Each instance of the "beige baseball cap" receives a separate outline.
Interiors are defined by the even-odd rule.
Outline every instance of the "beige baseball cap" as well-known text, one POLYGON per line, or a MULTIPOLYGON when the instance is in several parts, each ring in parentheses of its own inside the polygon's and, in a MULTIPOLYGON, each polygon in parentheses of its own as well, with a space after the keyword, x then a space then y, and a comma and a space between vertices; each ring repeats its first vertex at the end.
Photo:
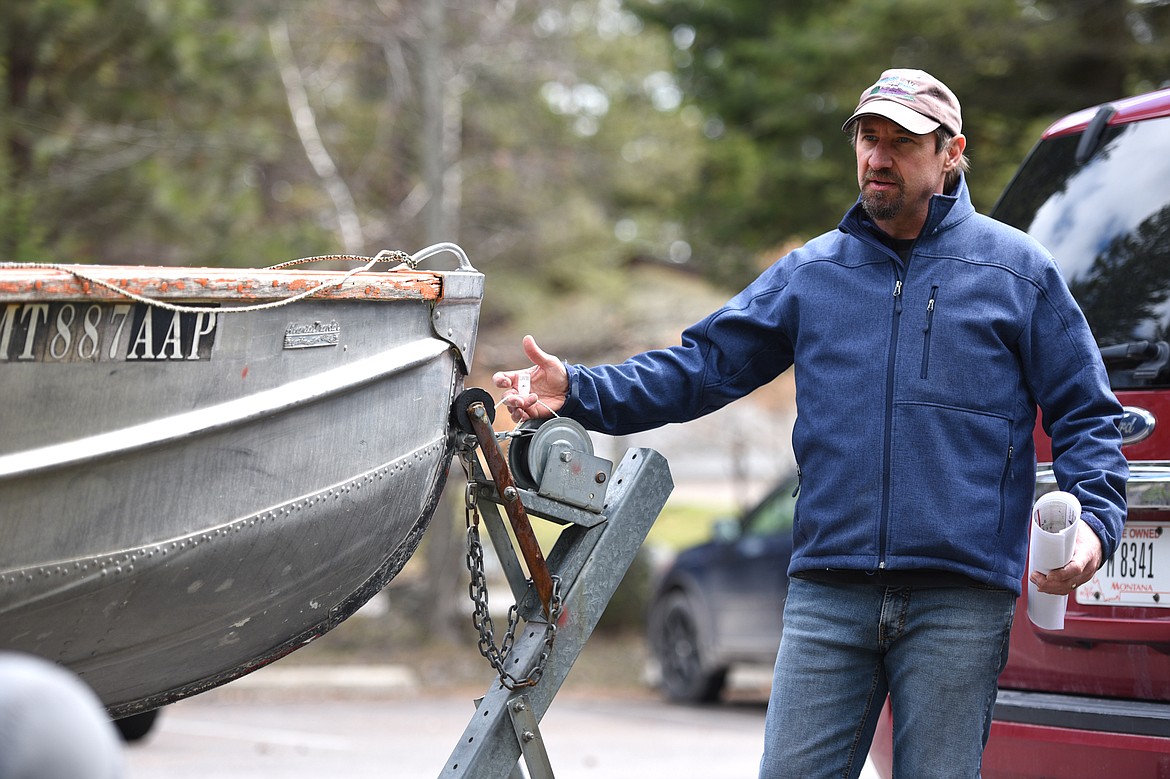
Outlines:
POLYGON ((934 132, 941 125, 956 136, 962 132, 961 106, 952 91, 943 83, 924 71, 912 69, 891 69, 883 72, 876 83, 862 92, 857 108, 841 128, 845 130, 853 120, 862 115, 877 115, 887 118, 914 134, 922 135, 934 132))

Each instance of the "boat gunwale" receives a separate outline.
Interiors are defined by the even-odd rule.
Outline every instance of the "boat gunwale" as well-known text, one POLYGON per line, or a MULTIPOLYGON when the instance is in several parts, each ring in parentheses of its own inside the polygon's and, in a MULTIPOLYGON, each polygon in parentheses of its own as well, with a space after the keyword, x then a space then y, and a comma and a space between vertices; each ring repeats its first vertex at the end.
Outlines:
POLYGON ((0 266, 0 303, 78 300, 104 301, 125 299, 129 295, 143 296, 164 301, 243 301, 250 302, 278 300, 319 287, 310 297, 317 299, 420 300, 437 301, 443 298, 443 273, 438 271, 400 270, 352 272, 348 271, 148 266, 12 264, 0 266), (90 282, 90 277, 117 287, 121 292, 90 282))

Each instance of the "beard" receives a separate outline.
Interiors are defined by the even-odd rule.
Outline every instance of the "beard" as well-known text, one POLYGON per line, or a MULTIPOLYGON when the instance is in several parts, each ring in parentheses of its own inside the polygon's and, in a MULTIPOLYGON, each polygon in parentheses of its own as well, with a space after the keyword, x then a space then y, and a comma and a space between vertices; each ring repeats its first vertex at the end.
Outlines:
MULTIPOLYGON (((886 221, 895 218, 901 211, 905 204, 905 195, 902 182, 894 179, 899 186, 896 192, 876 192, 863 187, 861 191, 861 205, 872 221, 886 221)), ((866 176, 866 184, 870 180, 877 176, 866 176)), ((884 178, 889 179, 888 173, 884 178)))

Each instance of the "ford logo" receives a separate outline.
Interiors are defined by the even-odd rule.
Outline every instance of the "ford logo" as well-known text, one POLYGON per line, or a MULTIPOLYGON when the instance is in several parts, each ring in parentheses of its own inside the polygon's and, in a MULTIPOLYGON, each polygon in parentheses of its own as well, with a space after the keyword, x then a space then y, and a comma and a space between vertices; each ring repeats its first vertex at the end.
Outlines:
POLYGON ((1142 408, 1129 406, 1125 406, 1118 424, 1119 429, 1122 435, 1122 445, 1129 445, 1142 441, 1151 435, 1156 425, 1156 420, 1152 413, 1142 408))

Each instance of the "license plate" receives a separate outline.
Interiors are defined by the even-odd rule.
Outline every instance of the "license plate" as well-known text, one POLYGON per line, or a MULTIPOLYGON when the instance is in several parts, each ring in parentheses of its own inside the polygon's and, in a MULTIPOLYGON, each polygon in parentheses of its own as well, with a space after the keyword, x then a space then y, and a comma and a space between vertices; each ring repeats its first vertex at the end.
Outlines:
POLYGON ((1120 543, 1115 553, 1090 581, 1075 591, 1078 604, 1149 607, 1170 607, 1170 533, 1164 524, 1153 522, 1128 522, 1124 527, 1120 543))

